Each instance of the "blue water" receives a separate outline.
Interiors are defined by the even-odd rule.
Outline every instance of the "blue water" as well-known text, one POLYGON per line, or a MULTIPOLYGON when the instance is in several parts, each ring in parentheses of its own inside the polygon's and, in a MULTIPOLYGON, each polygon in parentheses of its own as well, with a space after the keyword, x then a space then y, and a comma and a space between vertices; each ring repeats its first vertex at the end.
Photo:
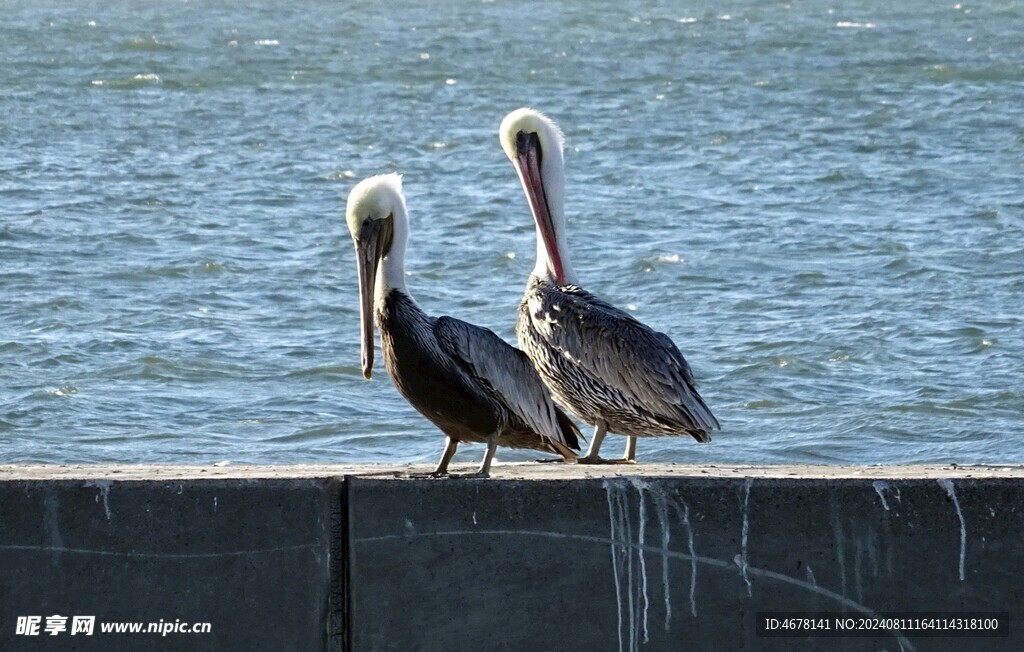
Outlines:
MULTIPOLYGON (((347 191, 364 175, 403 171, 414 230, 407 259, 410 290, 425 309, 483 324, 509 339, 534 250, 532 222, 513 169, 498 146, 497 127, 505 113, 525 104, 548 112, 565 130, 570 250, 582 284, 671 336, 686 354, 724 430, 706 447, 685 439, 641 440, 640 460, 694 462, 1024 462, 1024 3, 1018 0, 862 2, 401 2, 142 2, 6 0, 0 39, 0 462, 434 462, 443 437, 399 397, 380 366, 372 383, 360 378, 354 257, 342 216, 347 191)), ((465 446, 459 460, 477 460, 481 447, 465 446)), ((531 459, 536 455, 502 452, 499 459, 531 459)))

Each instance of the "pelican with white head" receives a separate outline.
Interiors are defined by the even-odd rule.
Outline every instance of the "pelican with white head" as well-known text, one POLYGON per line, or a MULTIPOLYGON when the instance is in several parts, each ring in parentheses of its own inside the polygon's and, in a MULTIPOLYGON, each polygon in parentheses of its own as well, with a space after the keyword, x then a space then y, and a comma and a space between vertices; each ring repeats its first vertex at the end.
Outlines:
POLYGON ((405 289, 404 255, 409 233, 409 219, 400 175, 388 174, 364 179, 351 190, 346 209, 346 220, 355 248, 360 300, 362 371, 365 378, 372 378, 375 326, 379 329, 385 366, 397 389, 410 404, 446 434, 446 447, 433 476, 447 475, 447 467, 460 441, 487 443, 487 452, 476 476, 487 477, 497 445, 555 452, 568 462, 576 459, 572 449, 578 449, 578 429, 556 405, 526 356, 490 331, 447 316, 431 317, 422 311, 405 289))
POLYGON ((408 215, 402 190, 402 177, 397 174, 385 174, 364 179, 353 188, 348 197, 346 213, 346 221, 355 246, 360 298, 362 370, 366 380, 372 377, 374 350, 374 320, 373 309, 375 302, 382 301, 390 289, 404 289, 404 255, 408 232, 408 215))
POLYGON ((563 134, 552 120, 535 110, 523 108, 506 115, 499 129, 500 144, 517 171, 537 230, 537 260, 520 307, 516 330, 520 348, 527 354, 557 403, 596 428, 587 453, 579 463, 634 462, 637 437, 688 435, 700 442, 710 441, 710 432, 720 425, 697 391, 690 367, 671 339, 580 287, 570 263, 565 242, 563 134), (600 446, 608 431, 628 436, 623 459, 605 460, 599 456, 600 446))

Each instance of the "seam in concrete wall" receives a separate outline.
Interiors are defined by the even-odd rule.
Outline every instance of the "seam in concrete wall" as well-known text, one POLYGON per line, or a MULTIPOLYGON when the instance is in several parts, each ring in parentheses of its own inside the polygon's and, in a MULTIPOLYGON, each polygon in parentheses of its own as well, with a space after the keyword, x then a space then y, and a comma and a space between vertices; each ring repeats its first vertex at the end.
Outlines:
POLYGON ((353 628, 351 619, 352 613, 352 557, 354 553, 350 534, 352 530, 351 497, 351 485, 350 476, 344 476, 341 480, 338 492, 339 518, 339 533, 337 539, 341 541, 340 548, 340 558, 336 568, 332 569, 332 581, 337 581, 341 585, 337 594, 340 599, 338 606, 339 615, 334 638, 336 645, 332 642, 331 652, 346 652, 354 649, 352 636, 353 628))

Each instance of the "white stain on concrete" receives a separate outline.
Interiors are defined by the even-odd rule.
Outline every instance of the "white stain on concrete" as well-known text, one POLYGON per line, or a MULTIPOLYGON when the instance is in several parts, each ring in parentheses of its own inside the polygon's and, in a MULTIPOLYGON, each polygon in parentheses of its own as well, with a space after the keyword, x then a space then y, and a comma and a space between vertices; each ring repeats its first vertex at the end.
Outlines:
POLYGON ((644 497, 648 484, 640 480, 630 482, 614 483, 608 481, 604 483, 609 509, 609 515, 612 562, 616 596, 619 650, 638 651, 643 633, 649 639, 648 617, 649 603, 644 543, 646 524, 646 506, 644 497), (631 498, 634 489, 639 499, 636 507, 639 530, 634 532, 634 510, 631 498))
POLYGON ((887 499, 887 494, 896 500, 896 504, 901 504, 901 495, 898 487, 885 480, 876 480, 871 484, 879 497, 885 511, 890 511, 890 505, 887 499))
MULTIPOLYGON (((684 502, 683 505, 683 524, 687 530, 688 540, 688 550, 691 557, 691 572, 690 595, 691 616, 696 617, 696 602, 695 597, 697 573, 697 564, 694 540, 694 534, 689 517, 689 506, 684 502)), ((666 620, 666 631, 668 631, 668 623, 666 620)))
POLYGON ((881 480, 875 480, 872 484, 881 501, 883 508, 887 511, 891 511, 887 501, 885 493, 886 490, 889 486, 888 482, 881 480))
POLYGON ((619 480, 605 480, 604 485, 609 512, 611 557, 616 596, 619 649, 634 651, 650 640, 651 585, 648 570, 647 552, 654 548, 661 556, 661 582, 665 615, 664 630, 669 633, 672 614, 671 591, 669 578, 671 534, 672 522, 677 522, 685 529, 691 565, 690 590, 690 614, 696 616, 697 557, 695 551, 695 538, 688 504, 668 494, 663 488, 640 479, 632 478, 619 480), (657 527, 657 548, 648 543, 649 529, 657 527), (670 511, 675 520, 670 519, 670 511))
POLYGON ((648 585, 646 562, 646 556, 643 552, 647 527, 646 504, 644 494, 649 488, 648 483, 635 477, 631 482, 637 491, 639 511, 639 525, 637 541, 642 551, 638 554, 639 560, 641 582, 642 586, 641 593, 643 600, 643 641, 646 645, 649 641, 648 616, 649 608, 648 585))
POLYGON ((964 581, 965 575, 966 540, 967 538, 965 522, 955 489, 954 483, 948 479, 940 479, 936 481, 945 491, 954 504, 957 516, 960 522, 960 544, 959 569, 959 580, 964 581))
POLYGON ((749 516, 749 499, 750 491, 753 482, 753 478, 747 478, 744 483, 744 491, 742 511, 741 552, 739 565, 742 578, 747 586, 748 597, 752 597, 752 584, 747 571, 749 563, 748 550, 749 516))
POLYGON ((656 507, 655 512, 661 534, 662 586, 665 613, 664 630, 669 633, 672 612, 669 576, 669 560, 668 553, 671 540, 671 533, 668 519, 667 506, 663 493, 658 493, 654 497, 656 507))
POLYGON ((607 479, 604 485, 609 510, 610 528, 609 538, 615 590, 617 618, 618 648, 620 652, 623 650, 623 612, 622 589, 620 578, 619 550, 621 546, 620 531, 625 528, 622 522, 624 518, 618 492, 614 491, 607 479))
POLYGON ((838 502, 834 494, 831 496, 831 523, 834 535, 837 564, 840 571, 841 593, 845 598, 847 595, 847 577, 844 547, 844 538, 842 526, 840 518, 838 502))
POLYGON ((107 521, 110 521, 112 516, 109 501, 109 495, 113 482, 110 480, 98 480, 88 480, 84 482, 84 487, 94 488, 98 488, 99 492, 96 497, 97 504, 102 499, 105 514, 107 521))
MULTIPOLYGON (((59 502, 56 496, 50 495, 44 499, 44 524, 51 543, 48 548, 57 549, 64 547, 59 525, 59 502)), ((10 546, 4 546, 4 548, 10 548, 10 546)))

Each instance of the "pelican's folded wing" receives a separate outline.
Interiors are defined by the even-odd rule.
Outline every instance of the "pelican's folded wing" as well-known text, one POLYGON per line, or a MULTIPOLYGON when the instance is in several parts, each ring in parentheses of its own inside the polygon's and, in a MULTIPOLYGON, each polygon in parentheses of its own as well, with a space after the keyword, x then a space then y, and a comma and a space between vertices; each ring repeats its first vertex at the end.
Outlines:
POLYGON ((668 336, 652 329, 626 313, 588 292, 574 286, 564 286, 558 290, 542 291, 529 296, 528 303, 530 318, 544 325, 536 330, 552 346, 585 371, 628 399, 653 412, 690 421, 694 427, 706 431, 720 428, 719 423, 697 391, 691 369, 682 354, 668 336))
POLYGON ((491 331, 450 317, 439 317, 434 324, 434 330, 437 340, 448 354, 462 362, 466 372, 488 385, 509 410, 517 415, 532 429, 541 436, 565 446, 574 447, 575 442, 568 442, 559 424, 556 407, 534 368, 526 355, 503 340, 491 331))

